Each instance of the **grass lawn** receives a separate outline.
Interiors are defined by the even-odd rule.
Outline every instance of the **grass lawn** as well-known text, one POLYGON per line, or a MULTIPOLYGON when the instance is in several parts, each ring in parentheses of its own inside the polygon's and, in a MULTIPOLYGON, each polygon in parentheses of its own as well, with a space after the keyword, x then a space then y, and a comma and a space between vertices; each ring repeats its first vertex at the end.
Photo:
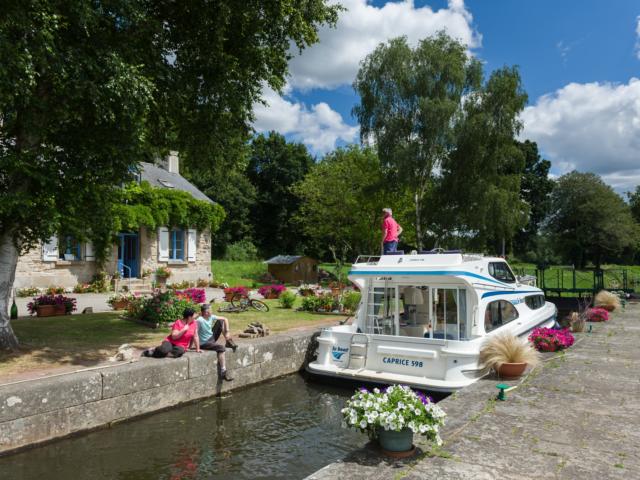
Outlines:
POLYGON ((233 286, 244 286, 251 287, 255 284, 260 286, 263 282, 260 281, 261 277, 267 273, 267 265, 260 261, 235 261, 213 260, 211 264, 214 279, 219 282, 223 282, 233 286))
MULTIPOLYGON (((153 329, 121 318, 119 312, 102 313, 41 318, 33 317, 23 317, 12 322, 13 328, 21 343, 21 350, 17 353, 8 353, 0 352, 0 378, 6 375, 19 375, 29 372, 67 367, 85 368, 100 364, 114 354, 120 345, 127 343, 137 348, 144 348, 159 344, 168 333, 168 328, 153 329)), ((269 300, 270 311, 265 314, 254 311, 235 314, 220 314, 229 318, 232 332, 235 335, 245 329, 248 323, 260 321, 266 324, 273 333, 299 328, 319 326, 336 323, 338 319, 343 320, 342 316, 325 316, 279 308, 277 300, 269 300)), ((214 311, 220 306, 215 304, 214 311)))

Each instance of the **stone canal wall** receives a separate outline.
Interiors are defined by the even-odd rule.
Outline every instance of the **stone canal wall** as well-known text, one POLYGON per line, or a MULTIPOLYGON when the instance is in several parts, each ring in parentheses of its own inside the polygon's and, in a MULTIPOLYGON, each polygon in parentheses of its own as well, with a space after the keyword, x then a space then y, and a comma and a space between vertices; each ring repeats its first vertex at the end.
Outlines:
POLYGON ((0 455, 40 443, 105 426, 135 417, 254 384, 298 371, 303 367, 313 347, 314 331, 261 338, 240 344, 236 352, 227 351, 227 368, 234 378, 233 382, 220 382, 217 375, 216 356, 212 351, 199 354, 191 352, 178 359, 160 359, 146 358, 130 363, 4 385, 0 385, 0 455))

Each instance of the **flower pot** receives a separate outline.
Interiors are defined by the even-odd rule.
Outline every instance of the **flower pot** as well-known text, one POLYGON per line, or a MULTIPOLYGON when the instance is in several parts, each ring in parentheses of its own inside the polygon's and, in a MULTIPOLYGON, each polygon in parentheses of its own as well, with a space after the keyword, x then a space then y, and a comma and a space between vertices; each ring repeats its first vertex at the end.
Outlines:
POLYGON ((233 298, 235 294, 233 293, 225 293, 225 301, 230 302, 233 298))
POLYGON ((379 428, 378 431, 378 440, 383 451, 394 453, 399 452, 410 452, 413 448, 413 433, 411 429, 405 428, 398 432, 379 428))
POLYGON ((263 298, 268 299, 278 299, 279 297, 279 293, 274 292, 270 292, 263 298))
POLYGON ((123 310, 127 309, 129 302, 126 300, 120 300, 112 303, 112 306, 113 310, 123 310))
POLYGON ((39 317, 46 317, 53 316, 57 315, 56 310, 56 305, 38 305, 36 308, 38 318, 39 317))
POLYGON ((574 332, 584 332, 585 328, 585 321, 584 319, 580 319, 575 321, 571 324, 571 330, 574 332))
POLYGON ((497 370, 499 377, 506 380, 516 379, 520 377, 524 372, 528 363, 503 363, 497 370))

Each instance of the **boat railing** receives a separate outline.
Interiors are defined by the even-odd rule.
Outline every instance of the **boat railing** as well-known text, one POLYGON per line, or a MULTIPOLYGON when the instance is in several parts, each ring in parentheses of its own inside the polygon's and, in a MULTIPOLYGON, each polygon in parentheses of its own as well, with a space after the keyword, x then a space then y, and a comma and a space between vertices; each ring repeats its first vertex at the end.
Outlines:
POLYGON ((380 255, 359 255, 354 263, 359 264, 377 265, 381 257, 380 255))

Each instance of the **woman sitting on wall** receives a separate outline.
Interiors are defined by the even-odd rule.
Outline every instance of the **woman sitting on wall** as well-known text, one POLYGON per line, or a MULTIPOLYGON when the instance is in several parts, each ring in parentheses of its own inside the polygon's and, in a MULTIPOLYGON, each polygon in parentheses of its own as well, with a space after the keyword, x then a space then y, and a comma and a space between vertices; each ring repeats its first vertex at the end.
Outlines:
POLYGON ((197 323, 195 320, 195 311, 190 308, 186 308, 183 313, 183 318, 175 321, 172 326, 170 335, 164 340, 160 346, 145 350, 142 355, 147 357, 164 358, 170 353, 176 358, 181 357, 189 347, 190 343, 194 342, 196 352, 201 353, 200 345, 197 333, 197 323))

